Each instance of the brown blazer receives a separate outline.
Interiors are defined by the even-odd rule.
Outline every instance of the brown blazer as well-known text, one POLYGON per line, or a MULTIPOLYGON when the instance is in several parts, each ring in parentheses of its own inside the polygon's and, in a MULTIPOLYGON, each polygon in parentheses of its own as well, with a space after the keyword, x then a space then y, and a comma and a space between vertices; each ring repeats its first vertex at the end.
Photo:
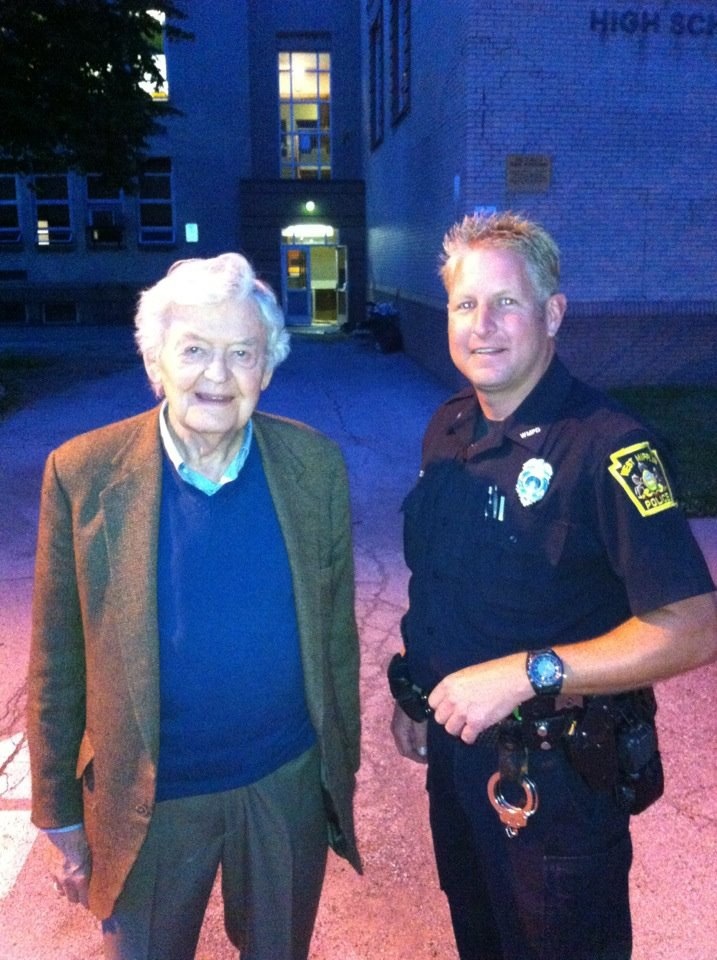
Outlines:
MULTIPOLYGON (((32 764, 33 822, 42 829, 84 822, 92 855, 90 907, 100 919, 109 916, 145 837, 154 806, 159 727, 156 567, 162 455, 157 409, 72 439, 49 456, 44 473, 37 554, 29 683, 28 732, 32 764)), ((359 870, 352 814, 353 783, 359 760, 358 645, 354 614, 353 567, 347 480, 342 456, 334 443, 306 426, 257 412, 253 418, 255 436, 288 551, 294 584, 307 702, 320 747, 330 843, 359 870)))

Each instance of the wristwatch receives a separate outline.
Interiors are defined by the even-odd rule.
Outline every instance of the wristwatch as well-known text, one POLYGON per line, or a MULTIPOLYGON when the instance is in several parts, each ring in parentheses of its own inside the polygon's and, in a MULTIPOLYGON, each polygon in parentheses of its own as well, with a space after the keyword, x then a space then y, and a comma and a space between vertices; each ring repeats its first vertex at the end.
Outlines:
POLYGON ((561 659, 551 648, 528 652, 526 660, 526 670, 528 678, 536 695, 558 696, 561 692, 564 675, 564 667, 561 659))

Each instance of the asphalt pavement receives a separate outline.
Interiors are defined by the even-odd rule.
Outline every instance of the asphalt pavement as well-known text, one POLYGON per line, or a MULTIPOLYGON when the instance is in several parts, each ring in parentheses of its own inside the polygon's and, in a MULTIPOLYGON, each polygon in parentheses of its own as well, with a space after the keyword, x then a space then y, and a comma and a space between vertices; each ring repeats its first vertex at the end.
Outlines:
MULTIPOLYGON (((396 755, 388 729, 391 708, 384 681, 385 666, 399 644, 398 623, 406 602, 406 572, 402 561, 400 505, 417 474, 421 434, 433 410, 448 392, 402 353, 382 354, 370 341, 349 338, 295 336, 292 353, 261 400, 260 408, 304 420, 339 441, 348 462, 352 491, 357 579, 357 609, 362 647, 363 757, 356 802, 359 838, 366 869, 362 878, 332 855, 312 948, 311 960, 456 960, 446 906, 437 886, 427 826, 423 769, 396 755)), ((86 912, 55 897, 45 874, 42 842, 29 821, 30 785, 24 736, 24 680, 27 661, 32 572, 40 475, 46 454, 67 437, 148 408, 153 402, 126 328, 58 327, 54 328, 0 328, 0 351, 57 356, 75 372, 65 380, 55 372, 22 409, 0 420, 0 906, 0 960, 98 960, 103 956, 96 922, 86 912)), ((632 881, 636 960, 717 960, 717 828, 714 798, 717 794, 717 766, 715 762, 717 665, 659 684, 659 728, 667 781, 664 798, 633 821, 635 853, 632 881)), ((236 956, 223 935, 220 901, 215 891, 202 932, 197 960, 227 960, 236 956)), ((692 525, 717 578, 717 520, 700 520, 692 525)))

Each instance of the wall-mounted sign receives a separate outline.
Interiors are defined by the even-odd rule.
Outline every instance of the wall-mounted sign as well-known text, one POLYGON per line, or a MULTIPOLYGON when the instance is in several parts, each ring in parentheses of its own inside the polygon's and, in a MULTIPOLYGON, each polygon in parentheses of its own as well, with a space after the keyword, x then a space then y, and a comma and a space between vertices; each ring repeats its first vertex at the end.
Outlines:
POLYGON ((665 33, 670 35, 692 37, 717 36, 717 13, 710 11, 674 11, 668 16, 666 12, 659 9, 638 9, 592 8, 590 16, 590 30, 603 37, 610 35, 640 35, 665 33))
POLYGON ((511 154, 506 157, 506 187, 509 192, 521 192, 544 193, 549 189, 551 180, 551 158, 546 155, 511 154))

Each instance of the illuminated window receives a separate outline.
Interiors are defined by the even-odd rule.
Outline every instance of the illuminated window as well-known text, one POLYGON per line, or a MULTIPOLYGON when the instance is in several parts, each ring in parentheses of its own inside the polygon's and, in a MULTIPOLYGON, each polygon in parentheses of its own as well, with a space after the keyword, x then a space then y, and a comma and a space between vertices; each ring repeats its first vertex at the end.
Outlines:
POLYGON ((410 103, 410 0, 391 0, 391 81, 392 123, 397 123, 408 111, 410 103))
POLYGON ((39 175, 34 178, 36 241, 40 247, 68 244, 73 240, 70 211, 68 175, 64 174, 39 175))
POLYGON ((0 244, 7 243, 16 243, 20 241, 21 237, 18 214, 17 183, 15 175, 4 175, 0 176, 0 244))
POLYGON ((139 181, 139 213, 140 219, 139 242, 144 245, 173 243, 175 238, 172 187, 171 159, 164 157, 157 157, 146 160, 139 181))
POLYGON ((153 57, 155 67, 162 77, 161 85, 156 86, 148 76, 140 86, 155 100, 165 101, 169 99, 169 89, 165 49, 165 39, 164 26, 166 18, 165 13, 154 10, 147 11, 156 23, 156 28, 152 31, 149 39, 154 50, 153 57))
POLYGON ((384 67, 383 44, 383 11, 380 4, 370 28, 369 43, 370 127, 370 142, 372 148, 377 146, 382 142, 384 134, 384 67))
POLYGON ((281 138, 281 153, 280 176, 285 179, 330 179, 331 172, 330 149, 330 54, 326 52, 280 52, 278 56, 281 138))

